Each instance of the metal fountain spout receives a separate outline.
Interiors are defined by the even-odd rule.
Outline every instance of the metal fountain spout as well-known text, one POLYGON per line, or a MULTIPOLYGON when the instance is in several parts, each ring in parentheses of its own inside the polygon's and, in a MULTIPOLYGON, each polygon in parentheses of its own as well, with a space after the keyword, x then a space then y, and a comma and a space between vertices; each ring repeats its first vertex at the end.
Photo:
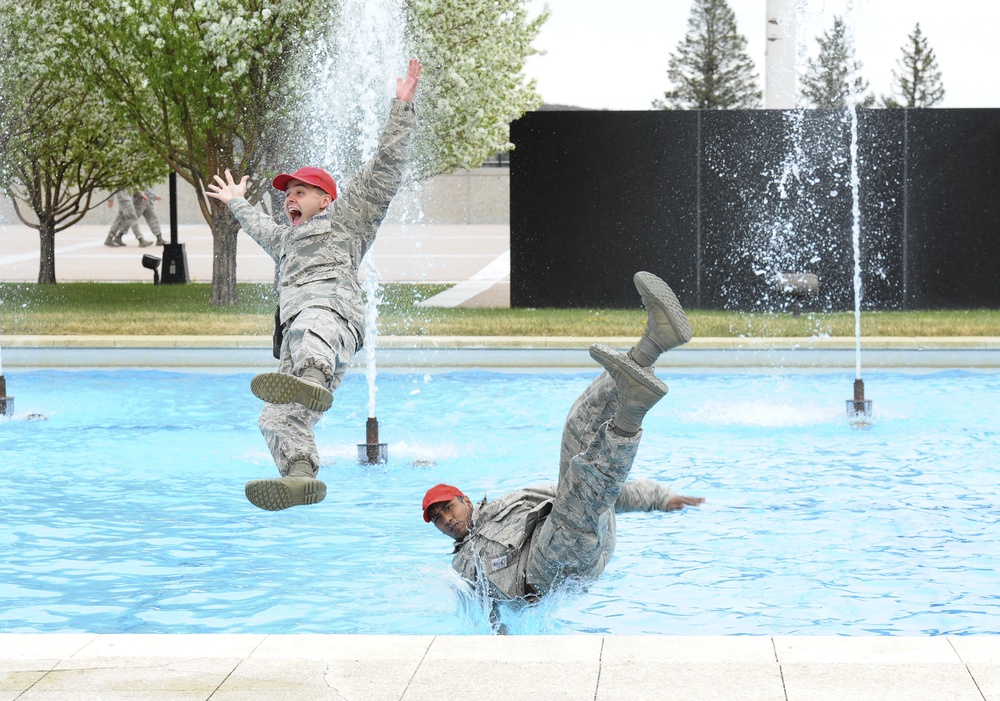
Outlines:
POLYGON ((4 416, 9 417, 14 415, 14 397, 7 396, 6 383, 6 378, 0 373, 0 416, 4 416))
POLYGON ((358 459, 360 464, 383 464, 388 462, 388 453, 387 444, 379 442, 378 427, 378 421, 376 417, 368 417, 366 425, 366 443, 358 445, 358 459))
POLYGON ((864 381, 860 378, 854 379, 854 396, 853 400, 847 400, 847 413, 849 417, 858 420, 866 420, 871 418, 872 414, 872 400, 866 400, 864 394, 864 381))

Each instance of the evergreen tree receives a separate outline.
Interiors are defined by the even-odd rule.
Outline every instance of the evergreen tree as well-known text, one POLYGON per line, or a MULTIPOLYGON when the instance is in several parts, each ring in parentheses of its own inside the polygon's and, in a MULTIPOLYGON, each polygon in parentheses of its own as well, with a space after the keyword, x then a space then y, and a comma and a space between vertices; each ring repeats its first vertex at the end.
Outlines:
POLYGON ((841 17, 835 17, 832 30, 817 38, 820 48, 817 60, 809 59, 806 73, 802 80, 802 96, 812 107, 842 109, 847 107, 849 96, 853 94, 856 106, 871 107, 875 101, 875 97, 868 92, 869 84, 860 74, 862 63, 854 58, 853 46, 848 41, 845 25, 841 17))
POLYGON ((903 57, 897 61, 898 70, 893 70, 893 95, 882 99, 886 108, 928 108, 942 102, 945 92, 935 54, 917 23, 914 31, 909 37, 909 43, 903 47, 903 57))
POLYGON ((667 75, 674 88, 664 93, 664 100, 654 100, 653 107, 661 109, 709 109, 758 108, 763 94, 757 87, 755 66, 746 51, 746 38, 737 32, 735 15, 725 0, 695 0, 688 22, 688 32, 669 59, 667 75))

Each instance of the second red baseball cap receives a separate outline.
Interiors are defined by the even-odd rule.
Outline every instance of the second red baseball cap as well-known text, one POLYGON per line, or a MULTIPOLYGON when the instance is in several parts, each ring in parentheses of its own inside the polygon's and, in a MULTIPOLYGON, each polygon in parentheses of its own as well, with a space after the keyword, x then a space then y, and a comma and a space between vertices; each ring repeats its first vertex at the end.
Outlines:
POLYGON ((422 504, 424 522, 430 522, 430 518, 428 515, 428 508, 434 504, 449 501, 456 497, 465 497, 464 493, 455 487, 447 484, 438 484, 428 490, 425 495, 422 504))

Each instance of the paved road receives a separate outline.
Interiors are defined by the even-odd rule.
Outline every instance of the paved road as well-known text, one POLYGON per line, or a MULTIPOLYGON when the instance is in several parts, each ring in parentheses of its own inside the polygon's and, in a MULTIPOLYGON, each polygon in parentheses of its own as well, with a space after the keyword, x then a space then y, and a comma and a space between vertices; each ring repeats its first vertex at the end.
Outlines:
MULTIPOLYGON (((383 225, 372 252, 379 277, 384 282, 452 283, 458 285, 439 301, 439 306, 509 306, 509 225, 383 225)), ((141 265, 142 254, 160 255, 157 247, 139 248, 135 239, 129 234, 124 249, 103 246, 107 227, 96 225, 76 225, 56 235, 56 276, 58 281, 152 281, 152 272, 141 265)), ((24 225, 0 225, 0 282, 35 282, 38 274, 39 250, 37 232, 24 225)), ((190 282, 208 282, 212 274, 212 238, 208 225, 183 225, 178 227, 178 240, 185 246, 190 282)), ((273 264, 269 256, 253 241, 241 231, 237 245, 237 277, 240 282, 267 282, 273 280, 273 264)))

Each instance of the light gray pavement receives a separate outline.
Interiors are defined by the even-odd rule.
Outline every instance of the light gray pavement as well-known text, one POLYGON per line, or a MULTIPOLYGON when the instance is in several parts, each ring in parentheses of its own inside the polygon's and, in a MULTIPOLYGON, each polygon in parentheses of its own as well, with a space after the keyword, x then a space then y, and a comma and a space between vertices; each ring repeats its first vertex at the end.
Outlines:
MULTIPOLYGON (((372 251, 379 278, 383 282, 459 283, 457 293, 452 290, 440 306, 509 306, 509 226, 504 224, 488 225, 401 225, 385 224, 380 230, 372 251)), ((126 247, 114 248, 103 246, 108 227, 98 225, 75 225, 56 235, 55 260, 57 281, 151 282, 154 274, 140 265, 143 254, 160 256, 163 249, 153 246, 140 248, 130 233, 124 240, 126 247)), ((39 245, 37 232, 24 225, 0 224, 0 282, 34 282, 38 279, 39 245)), ((180 225, 177 239, 185 247, 190 282, 210 282, 212 277, 213 241, 208 225, 180 225)), ((239 282, 271 282, 274 276, 273 260, 252 240, 241 231, 237 243, 237 278, 239 282)))
POLYGON ((282 635, 178 635, 0 634, 0 699, 27 701, 242 701, 262 698, 269 701, 382 700, 413 701, 452 698, 505 701, 536 698, 587 701, 639 701, 665 699, 785 701, 1000 701, 1000 637, 767 637, 531 636, 527 637, 449 636, 282 635))

